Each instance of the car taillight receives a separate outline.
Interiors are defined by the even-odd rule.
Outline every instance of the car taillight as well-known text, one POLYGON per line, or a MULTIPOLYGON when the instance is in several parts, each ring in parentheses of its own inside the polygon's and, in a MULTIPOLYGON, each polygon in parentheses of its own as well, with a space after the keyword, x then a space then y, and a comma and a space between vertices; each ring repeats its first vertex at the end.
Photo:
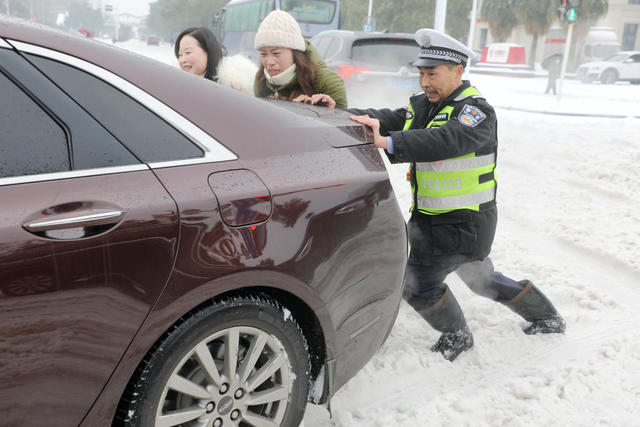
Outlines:
POLYGON ((348 80, 354 74, 359 74, 363 72, 369 72, 373 70, 365 67, 359 67, 351 65, 337 65, 336 70, 337 74, 344 80, 348 80))

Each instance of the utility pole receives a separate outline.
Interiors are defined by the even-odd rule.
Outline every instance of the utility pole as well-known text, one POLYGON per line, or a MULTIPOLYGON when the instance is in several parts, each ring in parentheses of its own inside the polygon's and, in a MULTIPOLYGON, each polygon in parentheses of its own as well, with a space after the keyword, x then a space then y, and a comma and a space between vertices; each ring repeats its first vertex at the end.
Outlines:
POLYGON ((10 0, 5 0, 6 6, 6 11, 7 15, 11 15, 10 6, 10 0))
POLYGON ((434 29, 438 31, 445 32, 446 13, 447 5, 447 0, 436 0, 436 4, 434 24, 434 29))
POLYGON ((363 31, 370 32, 374 31, 375 29, 375 20, 372 15, 373 1, 374 0, 369 0, 368 9, 368 13, 364 21, 363 26, 363 31))
POLYGON ((567 35, 564 52, 562 59, 560 79, 558 87, 558 91, 557 100, 560 101, 561 97, 564 78, 566 68, 571 45, 574 22, 570 22, 568 26, 568 30, 567 35))
POLYGON ((560 0, 559 17, 562 22, 568 22, 568 28, 564 52, 562 59, 560 74, 560 80, 558 88, 557 100, 560 101, 562 92, 562 88, 572 40, 572 36, 575 23, 577 16, 577 9, 581 7, 582 0, 560 0))
POLYGON ((471 14, 469 33, 469 36, 467 42, 467 46, 469 49, 473 49, 473 43, 474 39, 475 27, 477 11, 477 0, 473 0, 471 14))

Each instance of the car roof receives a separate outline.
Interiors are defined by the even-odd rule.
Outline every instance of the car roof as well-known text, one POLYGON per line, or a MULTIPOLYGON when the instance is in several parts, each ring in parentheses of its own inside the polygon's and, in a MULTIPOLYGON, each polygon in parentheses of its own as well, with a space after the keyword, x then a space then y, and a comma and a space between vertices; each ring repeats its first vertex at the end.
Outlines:
POLYGON ((354 40, 365 39, 406 39, 415 40, 413 33, 398 33, 376 32, 353 31, 347 30, 325 30, 315 35, 314 38, 321 36, 331 35, 354 40))
POLYGON ((80 35, 20 19, 2 16, 0 20, 0 41, 21 42, 51 50, 83 60, 113 73, 141 89, 179 113, 214 138, 226 144, 233 142, 233 146, 229 146, 237 155, 247 158, 261 157, 276 151, 296 151, 298 145, 302 151, 304 143, 294 146, 286 145, 254 144, 253 141, 264 139, 264 129, 268 129, 276 140, 280 132, 286 132, 283 126, 274 127, 272 123, 283 123, 283 115, 287 115, 289 123, 294 124, 299 116, 243 93, 186 72, 178 68, 111 45, 85 38, 80 35), (241 126, 250 120, 253 126, 241 126))
POLYGON ((235 4, 239 4, 256 1, 254 0, 232 0, 223 5, 223 7, 237 5, 235 4))

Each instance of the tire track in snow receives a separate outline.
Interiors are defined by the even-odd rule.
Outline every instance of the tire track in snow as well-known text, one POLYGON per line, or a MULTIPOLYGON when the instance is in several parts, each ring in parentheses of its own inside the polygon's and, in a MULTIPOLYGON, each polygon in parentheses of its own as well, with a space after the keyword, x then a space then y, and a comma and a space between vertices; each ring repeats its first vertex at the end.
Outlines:
MULTIPOLYGON (((602 199, 606 199, 607 205, 615 204, 627 210, 630 202, 628 194, 609 189, 604 189, 599 186, 583 181, 561 177, 559 180, 568 185, 573 189, 582 191, 586 190, 602 199)), ((530 176, 545 177, 539 171, 531 166, 531 164, 524 161, 520 161, 513 158, 499 160, 501 168, 505 167, 514 170, 518 170, 520 174, 524 174, 530 176)), ((500 199, 500 191, 498 191, 498 196, 500 199)))
POLYGON ((531 228, 531 224, 522 225, 511 217, 501 217, 500 222, 508 222, 509 229, 517 229, 517 234, 520 240, 526 241, 528 251, 537 259, 541 258, 544 264, 550 263, 562 266, 576 275, 576 279, 591 282, 600 282, 602 291, 618 295, 617 301, 626 302, 636 306, 640 301, 640 272, 636 271, 623 262, 610 255, 597 252, 593 250, 576 244, 561 236, 549 236, 538 230, 531 228), (630 302, 628 293, 636 295, 630 302))
MULTIPOLYGON (((470 395, 480 390, 496 391, 496 384, 514 385, 536 375, 536 369, 556 366, 551 377, 577 375, 574 371, 583 368, 574 366, 574 360, 587 358, 597 365, 602 358, 615 358, 617 351, 623 351, 616 342, 637 341, 640 319, 634 314, 640 304, 640 274, 614 258, 603 256, 557 236, 543 234, 539 231, 510 218, 502 218, 511 232, 521 240, 525 240, 527 253, 531 252, 534 263, 554 265, 558 268, 564 268, 576 277, 572 285, 557 285, 569 294, 573 305, 560 307, 561 311, 567 311, 568 331, 562 336, 525 337, 517 330, 508 336, 497 332, 492 340, 491 333, 504 326, 475 328, 476 345, 473 351, 464 354, 453 364, 439 359, 439 355, 426 356, 426 366, 413 365, 408 371, 394 369, 389 372, 377 370, 375 361, 360 374, 366 377, 365 386, 360 386, 356 377, 353 385, 345 390, 343 400, 349 402, 349 408, 340 405, 340 393, 334 400, 338 420, 357 421, 365 425, 373 425, 386 408, 401 406, 410 408, 428 404, 442 398, 442 392, 452 395, 470 395), (602 295, 589 294, 597 286, 580 284, 593 281, 602 283, 602 295), (592 307, 581 306, 580 299, 603 298, 592 307), (613 295, 615 302, 613 307, 606 298, 607 294, 613 295), (452 370, 464 370, 464 375, 452 370), (372 374, 380 377, 372 381, 372 374)), ((585 376, 583 387, 588 388, 591 380, 597 381, 597 376, 580 373, 585 376)), ((473 317, 473 310, 469 310, 468 321, 477 322, 473 317)), ((348 422, 335 421, 335 426, 348 426, 348 422)), ((385 346, 391 345, 393 335, 385 346)), ((526 388, 521 399, 526 399, 526 388)), ((640 360, 635 366, 640 370, 640 360)), ((379 357, 389 358, 388 354, 379 357)))
MULTIPOLYGON (((344 396, 344 400, 349 402, 349 409, 340 406, 340 394, 333 401, 337 418, 349 420, 353 417, 364 425, 374 425, 379 414, 388 408, 407 407, 418 407, 431 404, 443 398, 443 393, 454 396, 469 396, 486 390, 493 391, 531 376, 556 377, 550 372, 571 370, 572 358, 576 355, 590 354, 592 358, 598 359, 609 343, 621 338, 626 338, 640 327, 640 319, 612 319, 570 328, 563 336, 552 335, 548 336, 515 338, 517 345, 501 340, 505 346, 496 348, 481 344, 458 358, 453 364, 439 359, 439 355, 433 354, 434 363, 417 372, 402 376, 402 372, 385 373, 376 381, 367 380, 369 384, 368 388, 351 387, 344 396), (353 416, 345 417, 341 412, 349 412, 353 416), (464 371, 463 375, 453 371, 464 371)), ((347 426, 338 421, 335 426, 347 426)), ((526 393, 520 399, 528 400, 526 393)), ((562 388, 562 382, 556 386, 562 388)))

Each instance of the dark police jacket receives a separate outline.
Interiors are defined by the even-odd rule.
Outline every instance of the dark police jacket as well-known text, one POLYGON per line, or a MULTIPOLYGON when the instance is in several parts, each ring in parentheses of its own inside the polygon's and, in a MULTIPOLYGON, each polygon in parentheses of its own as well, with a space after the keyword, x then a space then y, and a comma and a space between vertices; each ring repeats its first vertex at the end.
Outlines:
MULTIPOLYGON (((353 114, 366 114, 380 120, 380 135, 392 137, 394 155, 386 153, 391 163, 402 163, 429 162, 450 159, 474 152, 478 155, 494 153, 497 148, 497 120, 493 108, 482 98, 467 98, 457 102, 453 100, 464 90, 471 85, 467 80, 439 105, 432 104, 424 93, 416 94, 410 98, 414 116, 409 131, 402 130, 411 113, 406 108, 377 110, 371 109, 348 109, 353 114), (481 122, 472 127, 459 122, 458 117, 466 104, 473 105, 482 111, 486 116, 481 122), (445 105, 455 106, 450 120, 440 127, 427 129, 427 125, 445 105)), ((495 200, 480 205, 480 210, 461 209, 437 215, 426 215, 417 210, 416 194, 414 193, 414 206, 408 226, 411 249, 409 263, 427 265, 436 265, 453 270, 458 265, 470 261, 483 259, 489 254, 496 229, 497 215, 495 200)), ((416 184, 415 167, 412 167, 412 183, 416 184)))

